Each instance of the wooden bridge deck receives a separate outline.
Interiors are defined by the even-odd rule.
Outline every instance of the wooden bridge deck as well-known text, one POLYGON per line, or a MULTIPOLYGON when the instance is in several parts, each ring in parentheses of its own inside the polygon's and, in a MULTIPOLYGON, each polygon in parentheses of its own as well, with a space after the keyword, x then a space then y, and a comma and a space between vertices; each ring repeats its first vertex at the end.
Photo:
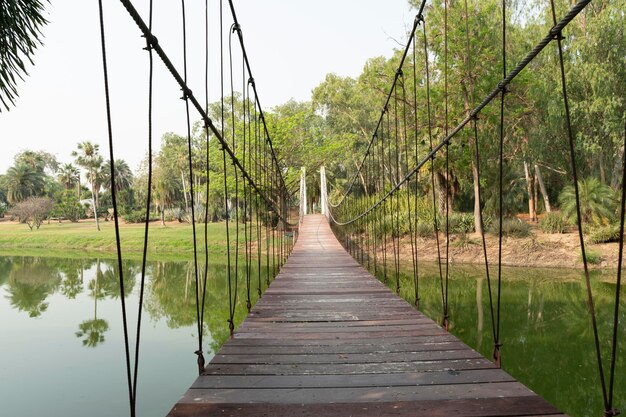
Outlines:
POLYGON ((479 354, 445 331, 392 292, 353 260, 333 235, 324 217, 313 215, 305 217, 294 251, 276 279, 233 336, 221 349, 206 368, 206 373, 199 377, 171 411, 169 416, 394 416, 507 416, 562 415, 558 410, 479 354))

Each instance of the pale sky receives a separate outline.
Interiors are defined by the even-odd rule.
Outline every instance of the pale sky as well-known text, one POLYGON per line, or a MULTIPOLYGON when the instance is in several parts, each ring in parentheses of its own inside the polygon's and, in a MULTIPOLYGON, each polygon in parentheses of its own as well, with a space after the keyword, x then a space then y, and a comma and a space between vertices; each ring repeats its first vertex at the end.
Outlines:
MULTIPOLYGON (((331 72, 344 76, 358 76, 368 58, 382 55, 388 57, 405 43, 415 15, 405 0, 234 0, 262 106, 267 110, 292 98, 299 101, 309 100, 313 89, 331 72)), ((79 141, 90 140, 100 144, 101 152, 108 158, 108 151, 97 1, 54 0, 47 6, 49 23, 44 29, 45 43, 35 54, 35 66, 29 69, 29 76, 18 85, 20 95, 14 108, 0 113, 0 174, 13 164, 13 156, 21 150, 45 150, 52 153, 62 162, 73 162, 70 154, 79 141)), ((104 0, 112 110, 115 157, 125 159, 134 171, 147 152, 147 94, 148 54, 142 48, 146 45, 137 27, 119 1, 104 0)), ((186 131, 184 102, 179 99, 181 92, 155 53, 154 146, 158 150, 161 135, 169 130, 183 135, 186 131)), ((187 0, 186 5, 189 70, 188 84, 200 102, 204 103, 204 0, 187 0)), ((182 22, 180 1, 155 0, 153 32, 182 75, 182 22)), ((210 101, 219 100, 219 1, 209 0, 210 26, 210 101)), ((234 46, 234 66, 237 70, 236 85, 241 85, 239 49, 234 46)), ((135 0, 135 6, 147 22, 147 0, 135 0)), ((232 20, 227 0, 224 4, 224 24, 229 26, 232 20)), ((225 60, 228 59, 228 38, 224 37, 225 60)), ((229 94, 230 85, 227 77, 224 85, 229 94)), ((192 121, 200 119, 194 109, 192 121)))

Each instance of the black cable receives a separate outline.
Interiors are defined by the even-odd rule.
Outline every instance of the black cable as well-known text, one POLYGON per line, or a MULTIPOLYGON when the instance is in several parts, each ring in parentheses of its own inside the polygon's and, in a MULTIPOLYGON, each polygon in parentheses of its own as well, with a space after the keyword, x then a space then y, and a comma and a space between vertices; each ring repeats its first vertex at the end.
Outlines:
MULTIPOLYGON (((226 160, 225 141, 222 145, 223 165, 223 180, 225 216, 225 226, 227 246, 227 272, 228 290, 229 312, 229 317, 227 321, 229 325, 229 331, 232 337, 234 330, 232 292, 232 282, 231 257, 229 220, 230 216, 228 204, 229 202, 229 197, 227 181, 227 165, 226 160)), ((225 116, 224 105, 224 64, 223 41, 223 0, 220 0, 220 8, 219 12, 220 24, 220 71, 221 119, 221 133, 223 139, 224 137, 225 116)))
POLYGON ((430 74, 428 62, 428 46, 426 34, 426 24, 424 20, 423 25, 423 32, 424 50, 426 58, 425 63, 426 88, 427 106, 427 117, 429 144, 430 151, 429 155, 431 171, 431 184, 433 203, 433 226, 436 240, 437 252, 437 261, 440 281, 442 302, 442 306, 444 310, 444 325, 445 323, 445 299, 443 277, 440 248, 439 234, 437 218, 436 195, 434 175, 435 171, 434 164, 434 160, 432 132, 431 110, 430 87, 430 74))
MULTIPOLYGON (((446 228, 445 232, 446 240, 446 245, 445 262, 446 266, 445 279, 445 286, 443 327, 448 331, 449 323, 448 298, 449 282, 449 209, 450 189, 449 184, 450 180, 449 159, 449 142, 447 142, 445 148, 445 168, 446 172, 445 183, 445 204, 446 228)), ((444 105, 445 109, 444 124, 444 132, 447 137, 449 130, 448 91, 448 0, 444 0, 444 85, 444 105)))
MULTIPOLYGON (((235 183, 235 190, 234 194, 235 204, 235 245, 234 249, 235 255, 234 278, 234 286, 232 308, 230 320, 234 331, 234 318, 238 296, 239 266, 239 238, 240 234, 239 221, 239 207, 240 203, 239 196, 239 182, 237 165, 233 163, 233 171, 235 183)), ((228 45, 229 59, 229 69, 231 93, 231 119, 232 149, 236 156, 237 153, 237 145, 235 129, 235 114, 233 68, 232 55, 232 34, 240 29, 234 22, 229 29, 229 41, 228 45)))
MULTIPOLYGON (((610 370, 608 396, 608 408, 615 416, 619 412, 613 409, 614 378, 615 374, 615 366, 617 354, 619 319, 619 311, 622 273, 625 217, 626 213, 626 152, 623 152, 622 166, 623 170, 621 189, 620 214, 620 228, 619 251, 617 273, 614 311, 612 344, 610 364, 610 370)), ((626 119, 625 117, 624 136, 624 140, 623 145, 626 150, 626 119)))
MULTIPOLYGON (((137 392, 138 364, 143 304, 145 289, 146 266, 149 231, 150 211, 152 184, 152 113, 153 91, 153 60, 152 49, 148 42, 146 48, 149 56, 149 72, 148 103, 148 178, 146 204, 146 217, 144 225, 144 238, 142 256, 140 287, 140 291, 138 305, 138 314, 136 331, 135 350, 134 355, 135 359, 133 377, 133 398, 136 399, 137 392)), ((150 0, 149 7, 149 26, 152 30, 153 2, 150 0)))
MULTIPOLYGON (((482 205, 479 213, 480 229, 485 267, 488 290, 490 311, 492 326, 492 335, 495 342, 496 338, 496 323, 495 319, 490 274, 485 235, 483 218, 482 205)), ((479 141, 477 125, 477 119, 475 116, 473 121, 474 133, 475 150, 474 154, 476 166, 478 183, 476 199, 478 199, 480 206, 481 200, 481 192, 482 194, 480 179, 480 164, 479 141)))
MULTIPOLYGON (((595 308, 591 286, 583 234, 577 168, 575 154, 574 135, 571 120, 566 84, 561 31, 560 29, 553 34, 557 42, 560 69, 562 93, 563 98, 568 139, 576 203, 577 223, 582 258, 587 292, 587 299, 593 328, 595 349, 602 392, 605 411, 605 415, 612 415, 609 404, 602 360, 595 308)), ((556 14, 553 0, 550 0, 554 25, 552 30, 557 27, 556 22, 556 14)))
MULTIPOLYGON (((201 375, 204 371, 205 360, 203 354, 203 340, 204 320, 206 296, 206 287, 208 278, 209 260, 208 237, 208 221, 209 205, 210 183, 210 166, 209 162, 210 158, 210 134, 208 125, 204 124, 206 147, 205 159, 206 171, 205 205, 204 228, 204 239, 205 261, 203 277, 202 294, 202 298, 200 314, 200 321, 199 328, 200 332, 198 336, 199 340, 199 349, 196 353, 198 356, 198 370, 201 375)), ((208 85, 209 69, 208 71, 209 57, 208 13, 208 0, 205 0, 205 108, 208 113, 209 101, 208 103, 209 91, 208 85)))
POLYGON ((104 23, 102 0, 98 0, 100 28, 103 70, 105 93, 107 121, 108 138, 109 146, 110 168, 112 201, 114 212, 114 223, 116 240, 117 260, 119 274, 120 296, 122 313, 127 379, 129 397, 130 413, 131 417, 135 417, 135 407, 134 386, 131 380, 131 365, 129 340, 126 309, 121 247, 119 231, 119 224, 117 206, 117 200, 115 182, 115 175, 113 147, 113 141, 109 87, 104 23))
MULTIPOLYGON (((198 335, 202 334, 202 328, 200 316, 199 277, 198 271, 197 248, 196 228, 195 219, 195 203, 192 158, 191 131, 191 125, 189 107, 189 99, 186 91, 183 91, 183 99, 185 103, 187 132, 188 158, 188 163, 190 187, 191 213, 193 241, 194 267, 197 326, 198 335)), ((186 26, 185 1, 181 0, 182 14, 183 46, 183 63, 184 83, 187 84, 187 58, 186 35, 186 26)), ((202 352, 202 346, 200 345, 198 351, 202 352)), ((199 353, 197 358, 200 359, 199 353)))
MULTIPOLYGON (((414 218, 408 220, 413 222, 413 226, 414 232, 412 238, 412 246, 414 265, 414 296, 415 300, 414 302, 417 309, 420 309, 419 284, 419 264, 417 244, 418 209, 418 197, 419 175, 415 175, 415 182, 414 205, 414 218)), ((418 119, 417 110, 418 108, 417 101, 417 32, 416 31, 413 36, 413 76, 414 98, 414 138, 415 164, 418 164, 419 160, 418 145, 418 119)), ((423 22, 422 16, 418 16, 418 24, 423 22)), ((426 54, 425 58, 427 61, 428 57, 426 54)))

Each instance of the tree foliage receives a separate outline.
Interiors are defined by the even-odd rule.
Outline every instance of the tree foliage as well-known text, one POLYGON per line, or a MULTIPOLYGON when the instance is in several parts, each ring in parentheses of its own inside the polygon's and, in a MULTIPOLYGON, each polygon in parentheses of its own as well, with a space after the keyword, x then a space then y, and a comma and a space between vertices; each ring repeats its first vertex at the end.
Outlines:
POLYGON ((26 223, 32 231, 34 226, 37 230, 41 226, 42 222, 47 218, 51 211, 54 204, 52 200, 46 197, 32 197, 20 202, 13 207, 11 211, 13 215, 17 217, 22 223, 26 223))
POLYGON ((9 110, 18 96, 17 84, 19 80, 23 80, 27 73, 27 63, 33 64, 33 56, 37 47, 41 45, 43 36, 41 29, 47 22, 44 16, 44 6, 46 2, 39 0, 2 0, 0 4, 0 52, 0 100, 5 109, 9 110))

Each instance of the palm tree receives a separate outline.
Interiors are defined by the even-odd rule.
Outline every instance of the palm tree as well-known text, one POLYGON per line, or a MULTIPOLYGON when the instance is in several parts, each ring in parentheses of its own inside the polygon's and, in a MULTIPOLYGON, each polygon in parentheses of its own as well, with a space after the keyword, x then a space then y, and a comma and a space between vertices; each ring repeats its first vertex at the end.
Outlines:
POLYGON ((13 105, 18 95, 16 83, 27 75, 25 61, 33 63, 32 57, 36 48, 42 44, 41 38, 43 37, 41 29, 48 21, 43 17, 44 2, 40 0, 2 0, 0 4, 0 34, 0 48, 3 52, 0 56, 0 100, 7 110, 13 105))
POLYGON ((105 340, 104 334, 109 328, 108 322, 103 319, 98 319, 97 314, 97 307, 98 299, 104 296, 101 286, 99 285, 103 279, 103 275, 100 264, 100 260, 98 258, 96 268, 96 275, 92 281, 88 285, 91 295, 94 299, 94 315, 93 319, 85 320, 79 326, 79 330, 74 334, 79 338, 83 338, 82 343, 84 347, 95 347, 105 340))
POLYGON ((26 164, 19 164, 8 169, 4 179, 7 190, 7 199, 9 203, 14 204, 23 200, 31 196, 38 196, 43 194, 45 182, 43 172, 38 171, 26 164))
MULTIPOLYGON (((132 172, 126 161, 117 158, 114 165, 115 173, 115 190, 118 192, 130 188, 132 184, 133 176, 132 172)), ((110 160, 107 160, 102 169, 102 174, 103 180, 102 185, 106 190, 110 190, 112 182, 111 177, 111 173, 110 160)))
MULTIPOLYGON (((70 190, 76 183, 77 185, 77 192, 80 193, 80 173, 78 169, 70 163, 68 163, 61 166, 58 173, 57 177, 60 183, 65 186, 66 190, 70 190)), ((79 193, 76 198, 80 198, 79 193)))
POLYGON ((177 182, 168 170, 164 167, 160 165, 157 165, 154 173, 153 186, 153 197, 156 205, 160 213, 161 221, 161 225, 165 227, 164 215, 164 211, 174 203, 176 195, 176 188, 177 182))
MULTIPOLYGON (((591 177, 578 181, 579 194, 581 213, 583 223, 590 224, 595 226, 606 225, 609 223, 615 212, 616 201, 613 189, 602 183, 596 178, 591 177)), ((561 209, 568 218, 576 220, 576 200, 574 187, 571 185, 565 187, 559 196, 559 201, 561 204, 561 209)))
POLYGON ((86 177, 90 184, 93 206, 94 216, 97 230, 100 231, 98 216, 97 212, 99 204, 99 192, 102 182, 102 171, 103 159, 99 152, 99 145, 88 141, 84 141, 77 144, 77 150, 72 152, 72 156, 74 157, 77 164, 86 170, 86 177))

